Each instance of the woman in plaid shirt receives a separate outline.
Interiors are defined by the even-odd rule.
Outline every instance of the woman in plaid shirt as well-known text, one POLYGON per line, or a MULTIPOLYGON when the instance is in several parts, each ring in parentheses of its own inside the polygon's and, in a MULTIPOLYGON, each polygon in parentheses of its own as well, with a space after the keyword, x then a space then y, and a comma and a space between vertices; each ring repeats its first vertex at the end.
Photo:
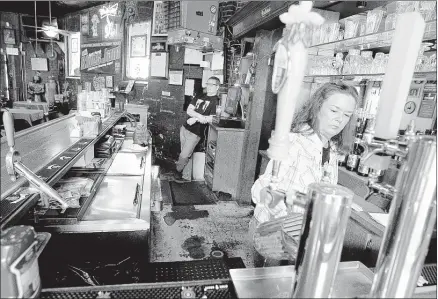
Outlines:
MULTIPOLYGON (((347 152, 351 145, 346 140, 352 140, 354 125, 351 120, 359 98, 358 92, 354 87, 341 83, 326 83, 316 90, 308 102, 304 104, 293 120, 290 136, 290 146, 288 159, 281 162, 278 176, 280 180, 277 186, 286 194, 297 191, 306 193, 308 185, 315 182, 326 182, 337 185, 338 174, 337 155, 338 151, 347 152)), ((272 172, 272 160, 267 165, 265 173, 258 178, 252 188, 252 199, 256 206, 254 211, 254 215, 249 224, 249 234, 252 239, 255 231, 259 224, 287 215, 285 202, 281 202, 271 209, 261 195, 262 189, 269 186, 272 172)), ((266 260, 259 256, 256 251, 255 266, 260 266, 260 261, 266 264, 266 260)), ((276 265, 278 261, 270 264, 276 265)))

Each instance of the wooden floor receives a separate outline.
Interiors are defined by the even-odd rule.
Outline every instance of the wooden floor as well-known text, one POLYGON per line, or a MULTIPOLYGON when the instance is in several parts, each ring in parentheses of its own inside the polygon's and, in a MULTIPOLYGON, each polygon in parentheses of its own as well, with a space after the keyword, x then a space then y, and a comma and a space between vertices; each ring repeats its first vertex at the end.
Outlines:
MULTIPOLYGON (((252 248, 247 234, 249 221, 251 217, 253 209, 251 206, 239 206, 235 201, 219 201, 211 205, 177 206, 173 206, 170 199, 164 200, 162 212, 152 212, 151 223, 151 243, 150 262, 188 261, 209 258, 212 250, 221 250, 227 257, 241 257, 246 267, 253 267, 252 252, 252 248)), ((161 181, 162 186, 169 183, 166 181, 161 181)), ((163 194, 163 199, 169 195, 163 194)))

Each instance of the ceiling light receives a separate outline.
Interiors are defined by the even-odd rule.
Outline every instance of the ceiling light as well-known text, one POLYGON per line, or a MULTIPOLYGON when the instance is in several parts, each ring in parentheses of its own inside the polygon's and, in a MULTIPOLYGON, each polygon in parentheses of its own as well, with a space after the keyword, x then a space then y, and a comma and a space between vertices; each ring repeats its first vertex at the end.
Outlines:
POLYGON ((365 8, 367 6, 367 2, 365 1, 357 1, 356 4, 357 8, 365 8))

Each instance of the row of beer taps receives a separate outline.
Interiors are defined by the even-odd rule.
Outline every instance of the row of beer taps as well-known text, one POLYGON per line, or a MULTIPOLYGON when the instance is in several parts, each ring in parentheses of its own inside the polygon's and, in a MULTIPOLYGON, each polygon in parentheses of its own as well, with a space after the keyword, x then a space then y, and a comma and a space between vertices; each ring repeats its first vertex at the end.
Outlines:
MULTIPOLYGON (((380 111, 376 118, 376 127, 370 127, 363 140, 368 152, 361 159, 365 163, 376 154, 398 157, 402 162, 395 186, 380 185, 372 175, 369 186, 393 197, 389 214, 389 223, 386 227, 375 270, 374 280, 368 298, 411 298, 413 294, 424 263, 436 218, 436 137, 414 135, 411 127, 402 139, 397 140, 398 127, 383 125, 385 118, 397 126, 400 122, 403 104, 408 95, 408 89, 412 76, 425 25, 424 21, 420 14, 413 12, 399 16, 393 40, 387 72, 385 76, 379 106, 380 111), (400 72, 400 63, 404 64, 403 72, 400 72)), ((304 211, 304 217, 295 267, 294 298, 329 298, 332 291, 352 202, 352 192, 340 186, 317 183, 309 186, 304 211)), ((274 162, 271 185, 264 190, 265 202, 274 205, 283 200, 290 204, 291 200, 286 198, 288 196, 277 189, 278 174, 281 161, 288 155, 288 135, 307 61, 306 36, 309 29, 322 23, 320 16, 312 11, 312 2, 303 1, 296 5, 292 5, 287 13, 281 14, 280 19, 286 26, 282 39, 275 46, 275 57, 272 81, 273 92, 277 94, 277 112, 275 129, 269 143, 268 155, 274 162)))

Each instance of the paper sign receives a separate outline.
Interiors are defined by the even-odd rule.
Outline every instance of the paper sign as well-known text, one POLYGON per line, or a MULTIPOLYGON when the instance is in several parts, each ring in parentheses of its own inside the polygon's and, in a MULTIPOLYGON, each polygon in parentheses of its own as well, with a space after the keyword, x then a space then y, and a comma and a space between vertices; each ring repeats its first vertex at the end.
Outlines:
POLYGON ((427 84, 424 89, 423 93, 423 97, 421 101, 418 113, 418 117, 423 118, 433 118, 434 113, 435 109, 437 93, 436 90, 436 85, 427 84))
POLYGON ((182 85, 183 81, 183 71, 181 70, 169 70, 169 83, 167 84, 176 85, 182 85))
POLYGON ((200 63, 200 67, 206 68, 210 68, 210 63, 207 61, 201 61, 200 63))
POLYGON ((185 48, 184 60, 184 64, 194 64, 198 65, 202 62, 203 58, 203 55, 201 51, 193 49, 187 48, 185 48))
POLYGON ((166 91, 162 91, 162 96, 170 96, 171 95, 170 92, 166 91))
POLYGON ((155 53, 151 53, 151 77, 167 77, 167 53, 163 52, 159 52, 155 53))
POLYGON ((218 53, 214 53, 212 58, 211 69, 212 70, 222 70, 223 68, 224 61, 224 57, 222 52, 218 53))
POLYGON ((193 96, 194 89, 194 85, 195 81, 192 79, 186 79, 185 82, 185 95, 189 96, 193 96))
POLYGON ((18 48, 6 47, 6 54, 9 55, 16 55, 20 54, 18 52, 18 48))

